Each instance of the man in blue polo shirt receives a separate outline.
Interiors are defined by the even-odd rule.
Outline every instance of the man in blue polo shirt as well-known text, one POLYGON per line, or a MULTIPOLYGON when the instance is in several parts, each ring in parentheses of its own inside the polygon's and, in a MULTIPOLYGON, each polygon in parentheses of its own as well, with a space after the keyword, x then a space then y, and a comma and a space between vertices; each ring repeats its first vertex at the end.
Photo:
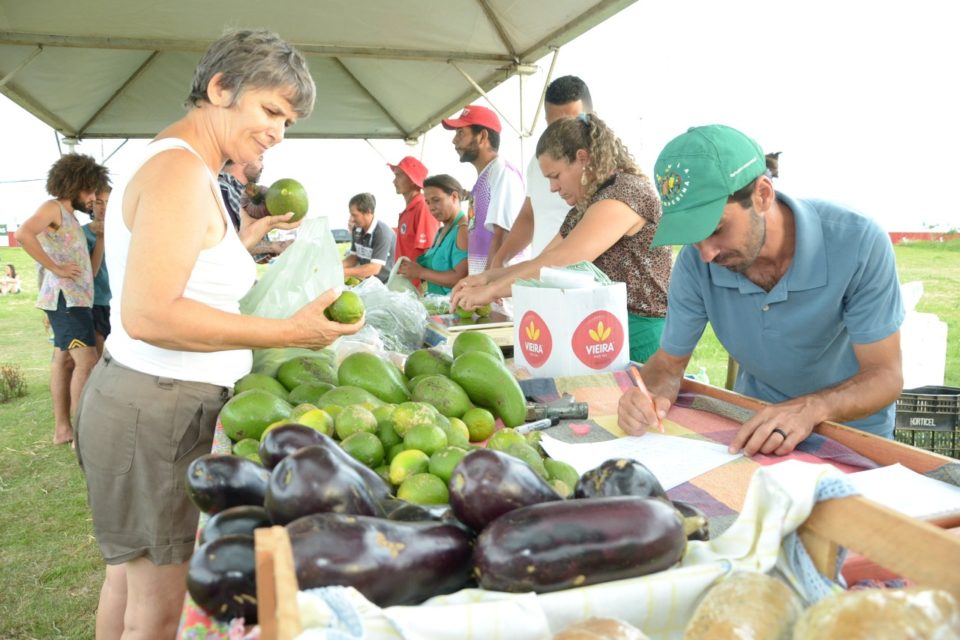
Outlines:
POLYGON ((646 389, 632 389, 621 398, 619 409, 620 427, 637 434, 661 420, 676 398, 685 368, 708 321, 722 345, 740 364, 735 391, 773 403, 745 422, 730 445, 730 451, 783 455, 793 450, 822 420, 838 421, 879 436, 892 437, 896 401, 902 386, 899 328, 904 316, 891 241, 878 224, 842 206, 820 200, 793 199, 775 191, 759 144, 733 128, 716 125, 692 128, 666 145, 654 168, 664 214, 652 245, 683 244, 670 281, 667 317, 660 348, 640 370, 646 389))

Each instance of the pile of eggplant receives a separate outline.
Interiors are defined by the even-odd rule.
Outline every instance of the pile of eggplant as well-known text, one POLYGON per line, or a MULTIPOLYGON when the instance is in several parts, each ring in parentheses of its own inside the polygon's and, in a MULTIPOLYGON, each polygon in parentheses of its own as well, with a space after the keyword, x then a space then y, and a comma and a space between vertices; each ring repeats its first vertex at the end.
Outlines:
POLYGON ((285 525, 291 541, 297 578, 301 589, 333 585, 352 586, 378 606, 411 605, 470 586, 509 592, 547 592, 649 574, 674 566, 683 556, 688 538, 706 538, 706 519, 692 506, 670 502, 658 481, 644 465, 631 459, 610 460, 580 477, 573 498, 564 499, 524 461, 488 448, 471 451, 457 464, 449 483, 450 505, 422 506, 397 500, 381 477, 348 455, 334 440, 308 427, 293 424, 271 429, 261 444, 263 466, 243 457, 210 454, 197 459, 187 471, 187 491, 194 503, 211 516, 203 529, 199 548, 190 563, 186 587, 196 604, 214 618, 225 620, 242 617, 247 624, 256 623, 256 593, 253 531, 260 526, 285 525))

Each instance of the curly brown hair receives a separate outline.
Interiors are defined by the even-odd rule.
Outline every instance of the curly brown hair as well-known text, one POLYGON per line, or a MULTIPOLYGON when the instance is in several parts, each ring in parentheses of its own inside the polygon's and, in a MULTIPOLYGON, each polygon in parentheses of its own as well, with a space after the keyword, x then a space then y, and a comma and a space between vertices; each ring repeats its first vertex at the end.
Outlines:
POLYGON ((91 156, 75 153, 64 155, 52 165, 48 173, 46 184, 46 190, 53 197, 57 199, 75 199, 80 193, 85 191, 94 192, 100 191, 110 186, 109 172, 107 168, 99 164, 91 156))
POLYGON ((577 204, 577 209, 582 213, 590 199, 596 192, 599 187, 617 173, 627 173, 649 180, 636 163, 627 148, 607 124, 594 114, 584 114, 575 117, 559 119, 550 124, 539 139, 536 150, 537 157, 547 153, 556 160, 562 159, 572 164, 576 159, 577 150, 584 149, 589 153, 589 161, 584 173, 585 184, 584 194, 577 204))

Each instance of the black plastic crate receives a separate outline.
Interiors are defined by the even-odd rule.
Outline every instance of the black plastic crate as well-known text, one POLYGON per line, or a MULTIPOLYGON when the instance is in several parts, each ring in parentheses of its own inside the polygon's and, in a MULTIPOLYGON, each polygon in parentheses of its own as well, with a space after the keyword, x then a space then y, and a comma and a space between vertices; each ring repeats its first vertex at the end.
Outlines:
POLYGON ((895 440, 939 454, 960 458, 960 388, 936 386, 927 386, 903 391, 896 403, 895 440))

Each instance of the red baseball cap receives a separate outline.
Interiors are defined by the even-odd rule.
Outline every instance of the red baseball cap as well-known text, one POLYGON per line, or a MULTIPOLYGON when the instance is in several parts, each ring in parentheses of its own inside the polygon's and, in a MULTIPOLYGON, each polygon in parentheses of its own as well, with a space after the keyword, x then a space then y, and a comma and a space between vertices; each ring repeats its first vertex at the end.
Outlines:
POLYGON ((411 156, 405 156, 397 165, 387 164, 394 171, 399 169, 419 188, 423 188, 423 183, 428 174, 428 170, 426 166, 422 164, 419 160, 411 156))
POLYGON ((472 125, 477 125, 485 127, 499 133, 501 130, 501 124, 499 119, 495 112, 488 108, 476 105, 467 105, 458 118, 450 118, 442 120, 442 126, 446 129, 450 130, 457 129, 472 125))

